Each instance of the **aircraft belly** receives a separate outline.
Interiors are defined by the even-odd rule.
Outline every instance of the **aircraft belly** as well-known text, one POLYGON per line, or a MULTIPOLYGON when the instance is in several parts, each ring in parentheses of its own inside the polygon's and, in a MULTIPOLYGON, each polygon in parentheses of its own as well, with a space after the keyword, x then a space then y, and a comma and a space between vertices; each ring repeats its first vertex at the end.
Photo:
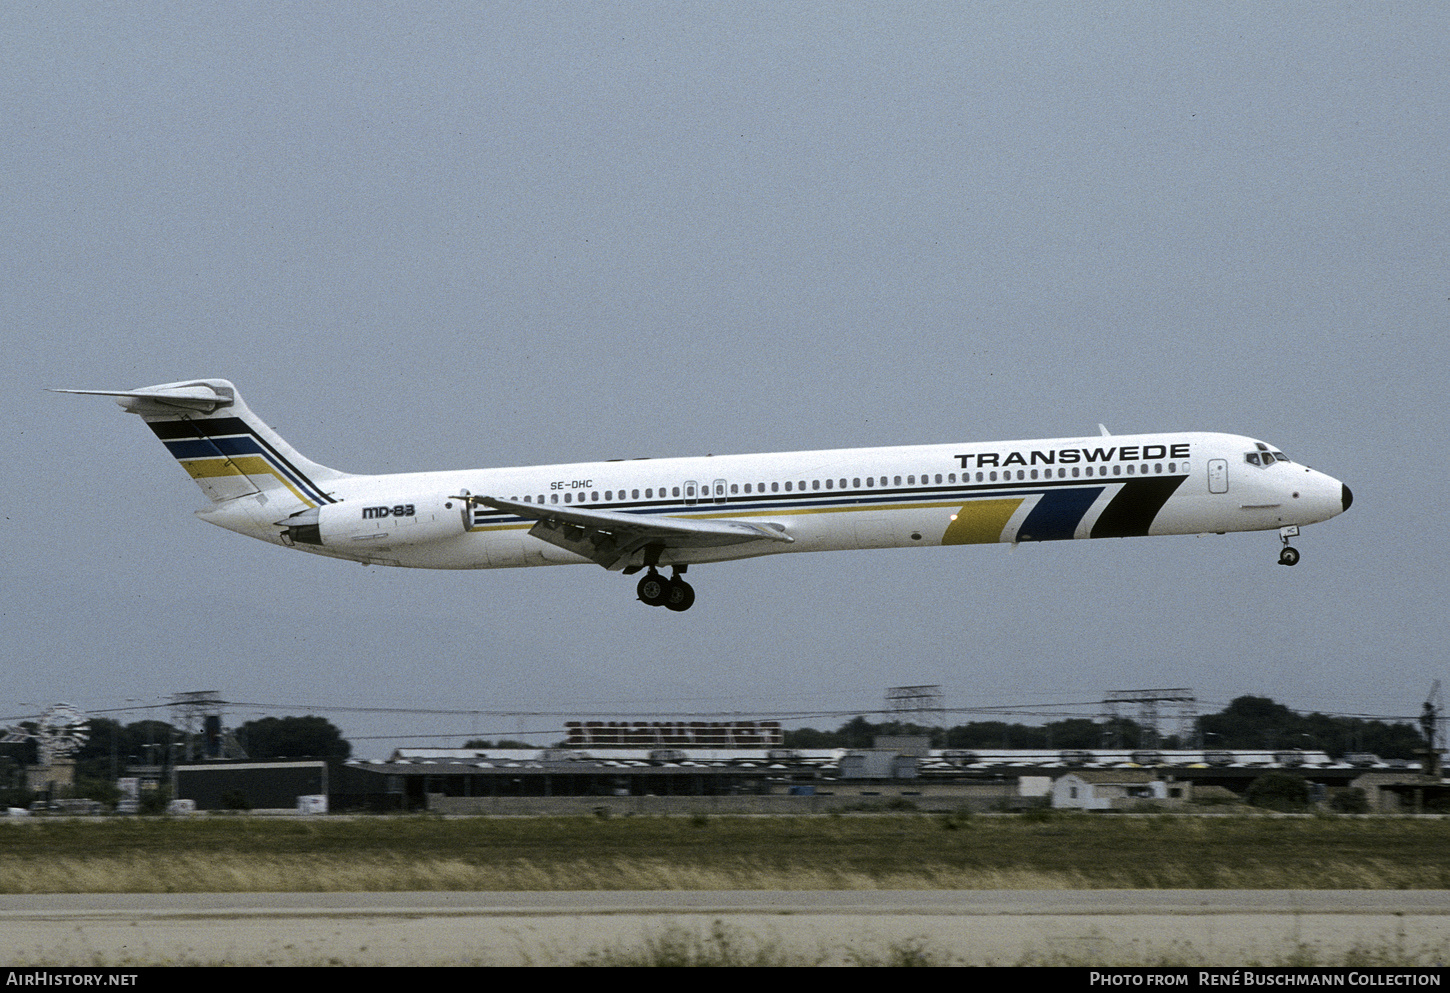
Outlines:
POLYGON ((776 522, 785 526, 795 544, 781 551, 818 551, 902 547, 941 543, 954 507, 937 505, 898 507, 854 508, 821 513, 808 513, 777 518, 776 522))
POLYGON ((378 548, 377 553, 397 561, 386 564, 397 564, 410 568, 449 569, 477 569, 490 567, 486 544, 470 533, 419 545, 400 545, 378 548))

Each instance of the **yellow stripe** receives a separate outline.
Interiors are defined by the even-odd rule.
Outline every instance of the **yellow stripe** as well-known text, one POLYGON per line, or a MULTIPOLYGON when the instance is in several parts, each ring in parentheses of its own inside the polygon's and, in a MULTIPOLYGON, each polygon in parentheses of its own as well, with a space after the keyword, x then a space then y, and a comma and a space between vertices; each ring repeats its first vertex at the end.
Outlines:
POLYGON ((302 495, 290 482, 280 475, 264 457, 255 455, 181 461, 181 465, 193 479, 232 476, 257 476, 274 478, 308 507, 316 506, 315 502, 302 495))
POLYGON ((986 543, 998 542, 1007 523, 1023 502, 1023 498, 1011 498, 966 502, 948 526, 942 541, 942 545, 986 543))
POLYGON ((244 475, 231 459, 222 458, 182 462, 182 465, 193 479, 240 475, 244 475))

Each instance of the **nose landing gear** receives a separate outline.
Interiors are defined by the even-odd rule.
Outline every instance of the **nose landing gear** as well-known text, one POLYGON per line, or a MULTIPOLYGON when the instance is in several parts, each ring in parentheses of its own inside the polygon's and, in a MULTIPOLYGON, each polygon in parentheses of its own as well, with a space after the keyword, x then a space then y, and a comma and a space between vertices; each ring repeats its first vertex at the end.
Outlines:
POLYGON ((1278 564, 1286 566, 1294 566, 1300 559, 1300 552, 1289 544, 1290 537, 1298 537, 1299 529, 1296 525, 1279 529, 1279 533, 1283 547, 1279 555, 1278 564))

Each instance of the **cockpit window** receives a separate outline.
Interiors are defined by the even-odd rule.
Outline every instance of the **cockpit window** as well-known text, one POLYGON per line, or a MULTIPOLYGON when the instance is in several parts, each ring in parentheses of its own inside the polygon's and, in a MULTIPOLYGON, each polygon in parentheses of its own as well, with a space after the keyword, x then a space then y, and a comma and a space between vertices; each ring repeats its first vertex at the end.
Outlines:
POLYGON ((1272 465, 1277 461, 1289 462, 1288 457, 1278 450, 1272 449, 1267 445, 1261 442, 1255 442, 1256 450, 1245 454, 1245 461, 1249 464, 1261 467, 1267 467, 1272 465))

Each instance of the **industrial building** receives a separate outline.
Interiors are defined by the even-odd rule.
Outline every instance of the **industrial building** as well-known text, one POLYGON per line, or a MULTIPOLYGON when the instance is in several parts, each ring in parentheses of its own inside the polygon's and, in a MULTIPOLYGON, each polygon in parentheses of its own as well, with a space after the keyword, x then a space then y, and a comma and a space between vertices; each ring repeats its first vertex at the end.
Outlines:
POLYGON ((1343 789, 1363 789, 1372 812, 1417 813, 1450 800, 1450 786, 1443 778, 1424 776, 1412 762, 1386 762, 1364 755, 1337 760, 1317 751, 932 750, 922 741, 893 739, 879 748, 800 750, 778 748, 400 749, 385 761, 210 761, 178 765, 172 774, 173 795, 205 810, 242 805, 251 809, 294 809, 298 796, 325 797, 328 811, 427 811, 452 814, 489 813, 674 812, 801 813, 856 809, 1011 811, 1047 807, 1108 811, 1185 809, 1209 797, 1242 797, 1251 782, 1270 769, 1302 775, 1317 800, 1343 789))

